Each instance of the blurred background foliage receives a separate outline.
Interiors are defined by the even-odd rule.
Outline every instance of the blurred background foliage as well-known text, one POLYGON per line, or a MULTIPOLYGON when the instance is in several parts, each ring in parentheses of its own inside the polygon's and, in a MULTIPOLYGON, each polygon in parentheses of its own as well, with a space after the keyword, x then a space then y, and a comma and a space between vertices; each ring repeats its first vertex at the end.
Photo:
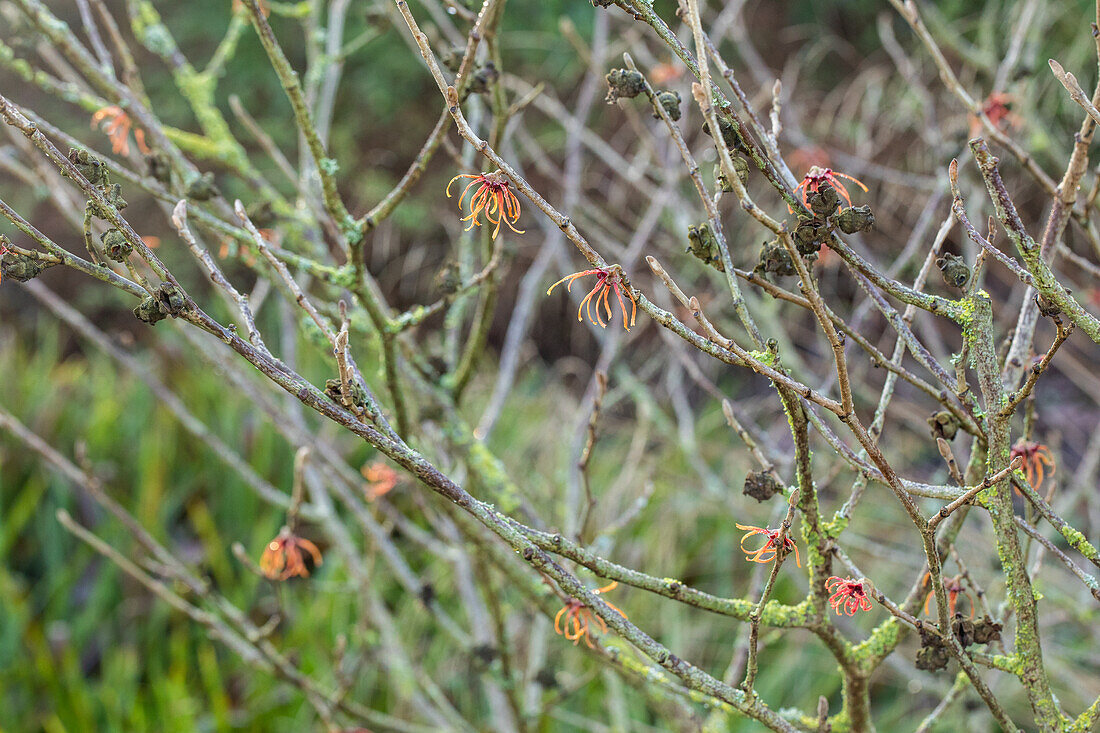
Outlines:
MULTIPOLYGON (((294 691, 255 671, 58 527, 54 510, 64 508, 124 552, 130 537, 7 435, 0 434, 0 728, 6 731, 300 731, 315 724, 312 712, 294 691)), ((229 548, 239 541, 254 559, 283 523, 282 513, 261 502, 166 410, 146 387, 6 283, 0 290, 0 403, 70 456, 79 443, 109 488, 160 540, 200 567, 221 591, 261 622, 276 610, 285 617, 276 634, 306 669, 325 662, 343 632, 366 644, 380 644, 373 631, 346 628, 356 596, 346 590, 347 570, 328 561, 311 581, 273 585, 244 570, 229 548)), ((894 116, 901 133, 880 164, 940 177, 947 159, 914 159, 906 142, 915 112, 910 91, 891 66, 875 26, 881 13, 907 41, 907 32, 884 3, 867 0, 772 0, 747 4, 746 17, 771 69, 799 65, 797 100, 806 133, 840 149, 856 147, 865 131, 861 115, 894 116), (843 97, 854 93, 869 110, 843 97)), ((711 485, 668 442, 650 440, 643 459, 655 468, 651 503, 619 541, 617 561, 725 594, 745 593, 749 578, 723 495, 751 468, 743 450, 729 451, 730 435, 716 400, 698 400, 696 431, 711 485), (692 546, 666 544, 663 539, 686 537, 692 546)), ((331 134, 333 156, 342 161, 341 185, 353 210, 362 211, 394 185, 438 118, 438 97, 406 35, 376 3, 363 2, 350 17, 346 38, 371 37, 348 61, 331 134)), ((56 272, 46 282, 122 344, 143 346, 141 358, 262 475, 283 489, 289 486, 293 451, 245 397, 233 394, 215 368, 178 368, 189 347, 164 326, 153 335, 131 318, 113 291, 83 286, 77 274, 56 272)), ((555 488, 568 460, 568 445, 547 444, 545 431, 573 414, 583 385, 575 359, 587 361, 595 346, 571 320, 567 304, 543 305, 561 311, 534 330, 535 351, 491 441, 515 468, 522 466, 530 500, 550 518, 560 512, 555 488)), ((1044 65, 1054 55, 1069 69, 1095 69, 1093 40, 1080 32, 1093 4, 1075 0, 1028 37, 1018 72, 1009 85, 1021 117, 1045 121, 1024 126, 1021 139, 1051 171, 1059 168, 1080 118, 1044 65)), ((569 34, 589 35, 595 9, 584 0, 510 0, 502 49, 509 71, 534 83, 544 80, 567 105, 582 66, 569 34)), ((391 224, 421 246, 413 256, 376 238, 369 266, 401 277, 381 277, 399 306, 424 301, 449 234, 440 222, 455 214, 441 193, 454 165, 441 154, 391 224)), ((633 690, 564 644, 553 644, 544 668, 554 682, 545 694, 565 697, 558 718, 542 722, 544 730, 586 730, 591 718, 607 720, 608 730, 664 730, 633 690)), ((837 699, 839 678, 827 653, 797 633, 762 638, 770 662, 762 666, 756 689, 775 707, 812 706, 818 693, 837 699)), ((940 42, 978 69, 996 67, 1016 2, 953 0, 921 5, 940 42)), ((691 649, 694 663, 721 671, 740 630, 734 625, 692 623, 697 611, 658 599, 633 609, 638 592, 621 587, 611 599, 673 649, 691 649)), ((282 149, 293 150, 297 139, 288 104, 254 34, 247 32, 218 89, 220 105, 236 94, 282 149)), ((404 639, 419 639, 420 662, 454 698, 476 704, 476 690, 463 687, 463 669, 500 662, 455 654, 449 639, 433 635, 431 621, 393 579, 380 574, 378 591, 401 625, 404 639)), ((230 14, 230 0, 155 2, 188 56, 208 59, 230 14)), ((615 483, 629 450, 631 426, 646 403, 628 381, 604 418, 610 423, 591 477, 599 487, 615 483)), ((898 730, 928 680, 899 671, 875 677, 880 730, 898 730)), ((1071 710, 1097 694, 1097 650, 1080 647, 1069 625, 1053 669, 1088 682, 1057 693, 1071 710)), ((195 127, 167 72, 154 59, 143 58, 142 77, 162 119, 185 129, 195 127)), ((86 134, 87 117, 1 73, 4 92, 78 134, 86 134)), ((890 537, 905 521, 892 503, 876 503, 862 543, 886 562, 905 552, 890 537)), ((720 387, 754 410, 767 410, 767 388, 738 371, 725 370, 720 387)), ((944 717, 938 730, 987 730, 987 714, 969 698, 944 717)), ((504 607, 533 633, 552 634, 549 621, 529 608, 499 579, 504 607)), ((391 709, 376 669, 364 665, 355 681, 356 698, 379 710, 391 709)), ((273 26, 296 66, 301 66, 300 27, 276 6, 273 26)), ((1067 420, 1054 438, 1069 466, 1080 455, 1088 428, 1067 420)), ((446 604, 454 580, 435 570, 407 543, 408 556, 446 604)), ((911 470, 942 476, 938 457, 928 442, 914 443, 911 470)), ((557 125, 527 121, 547 155, 556 156, 564 139, 557 125)), ((326 375, 310 343, 282 343, 298 350, 302 372, 322 384, 326 375)), ((4 41, 29 52, 33 45, 6 6, 4 41)), ((672 410, 661 404, 646 414, 658 434, 677 430, 672 410)), ((609 132, 621 124, 615 108, 597 106, 593 128, 609 132)), ((33 213, 43 191, 15 190, 12 205, 33 213)), ((1038 222, 1043 197, 1020 189, 1018 200, 1038 222)), ((824 497, 842 496, 848 475, 822 479, 824 497)), ((416 500, 397 489, 394 501, 415 518, 416 500)), ((532 258, 538 239, 521 239, 515 258, 532 258)), ((31 218, 48 234, 69 231, 62 222, 31 218)), ((949 102, 937 110, 967 127, 966 115, 949 102)), ((149 234, 170 235, 150 207, 149 234)), ((492 375, 485 374, 471 403, 482 404, 492 375)), ((600 505, 609 514, 623 510, 625 494, 600 505)), ((979 75, 963 81, 988 92, 992 81, 979 75)), ((241 184, 225 179, 227 197, 246 194, 241 184)), ((672 18, 674 2, 655 0, 661 16, 672 18)), ((1050 398, 1071 410, 1072 392, 1050 398)), ((657 344, 634 348, 633 363, 657 344)), ((375 459, 361 446, 360 463, 375 459)), ((734 730, 757 729, 744 720, 734 730)), ((978 568, 988 582, 997 574, 978 568)))

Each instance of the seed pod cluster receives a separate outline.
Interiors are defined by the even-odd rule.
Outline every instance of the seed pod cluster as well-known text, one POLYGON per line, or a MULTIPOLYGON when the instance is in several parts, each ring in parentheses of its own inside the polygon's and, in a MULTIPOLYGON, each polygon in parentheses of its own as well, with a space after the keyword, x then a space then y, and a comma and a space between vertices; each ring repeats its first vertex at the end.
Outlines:
POLYGON ((754 272, 759 274, 770 273, 780 276, 790 276, 796 274, 797 270, 789 253, 780 241, 777 239, 763 244, 754 272))
POLYGON ((759 502, 767 501, 777 494, 782 493, 782 488, 778 482, 771 473, 762 470, 750 472, 746 476, 743 489, 743 494, 755 499, 759 502))
POLYGON ((930 672, 946 668, 948 661, 948 653, 942 640, 936 634, 928 632, 922 627, 920 631, 921 645, 916 657, 915 668, 930 672))
POLYGON ((721 272, 725 271, 720 255, 718 244, 708 223, 706 222, 688 228, 688 246, 686 251, 706 264, 713 267, 721 272))
MULTIPOLYGON (((731 158, 735 172, 743 185, 747 183, 749 174, 749 165, 745 159, 737 155, 733 155, 731 158)), ((714 175, 717 188, 723 192, 728 193, 733 192, 734 188, 722 170, 720 164, 714 165, 714 175)))
POLYGON ((171 184, 172 168, 170 160, 166 154, 162 152, 152 152, 146 158, 147 171, 149 175, 159 182, 167 186, 171 184))
POLYGON ((155 290, 153 295, 146 296, 133 311, 134 315, 140 320, 151 325, 155 324, 169 315, 176 316, 185 308, 186 302, 184 295, 176 286, 170 283, 163 283, 155 290))
POLYGON ((500 75, 498 70, 492 61, 488 61, 476 70, 471 78, 469 88, 469 92, 484 95, 489 93, 491 85, 498 80, 500 75))
POLYGON ((19 282, 26 282, 36 277, 56 263, 45 261, 41 261, 24 255, 18 252, 4 248, 7 239, 0 238, 0 282, 9 279, 19 282))
MULTIPOLYGON (((681 101, 681 97, 678 92, 670 90, 666 90, 656 93, 656 103, 660 105, 669 117, 674 121, 678 121, 682 116, 680 107, 681 101)), ((660 112, 655 111, 653 116, 657 119, 661 118, 660 112)))
POLYGON ((635 98, 645 90, 645 82, 641 73, 635 70, 621 69, 612 69, 605 77, 608 87, 608 92, 605 99, 608 104, 614 104, 619 98, 635 98))
POLYGON ((971 276, 971 270, 966 264, 964 259, 960 256, 949 253, 936 259, 935 263, 940 270, 944 281, 948 286, 960 289, 964 288, 970 280, 971 276))
POLYGON ((214 181, 214 177, 212 173, 208 172, 191 181, 186 190, 186 197, 195 201, 207 201, 219 195, 219 191, 214 181))
POLYGON ((960 424, 956 416, 947 410, 942 410, 935 413, 926 420, 928 424, 933 438, 942 438, 949 441, 955 438, 959 429, 960 424))
MULTIPOLYGON (((108 168, 101 160, 90 154, 85 149, 69 148, 68 159, 91 184, 98 188, 109 204, 118 210, 125 208, 127 203, 121 194, 121 188, 119 184, 111 184, 108 168)), ((88 200, 88 211, 94 217, 106 220, 107 214, 95 200, 88 200)))
POLYGON ((112 227, 102 234, 100 238, 106 255, 111 260, 121 263, 125 261, 132 251, 132 246, 125 236, 119 229, 112 227))
MULTIPOLYGON (((345 400, 344 388, 342 381, 338 379, 327 379, 324 392, 331 399, 338 404, 345 405, 345 400)), ((351 393, 347 396, 351 404, 363 411, 366 407, 366 395, 359 384, 354 382, 349 384, 349 391, 351 393)))

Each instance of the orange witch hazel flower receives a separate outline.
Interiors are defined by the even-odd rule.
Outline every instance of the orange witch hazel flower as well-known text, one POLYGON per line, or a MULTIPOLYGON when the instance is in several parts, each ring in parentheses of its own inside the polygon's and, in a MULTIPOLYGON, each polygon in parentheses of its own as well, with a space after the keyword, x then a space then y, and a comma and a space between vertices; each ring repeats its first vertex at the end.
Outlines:
POLYGON ((808 205, 808 196, 810 192, 815 192, 826 183, 832 186, 850 208, 852 205, 851 198, 845 186, 837 178, 843 178, 856 184, 866 193, 869 189, 859 180, 846 174, 834 171, 827 167, 812 166, 794 191, 801 191, 801 198, 803 203, 808 205))
POLYGON ((518 234, 523 234, 525 230, 518 230, 512 225, 520 217, 520 202, 511 189, 507 177, 499 170, 491 173, 477 174, 460 174, 451 179, 446 189, 447 197, 451 197, 451 185, 460 178, 472 179, 460 196, 459 209, 462 209, 464 199, 471 188, 478 186, 469 200, 470 212, 462 221, 469 221, 466 231, 481 225, 479 217, 483 212, 487 222, 494 225, 493 239, 497 238, 502 221, 507 224, 512 231, 518 234))
POLYGON ((1051 476, 1055 473, 1056 463, 1047 445, 1021 439, 1012 448, 1010 454, 1010 460, 1020 456, 1024 458, 1024 468, 1029 485, 1037 491, 1041 486, 1045 477, 1044 466, 1049 467, 1051 476))
POLYGON ((365 489, 367 501, 373 501, 379 497, 385 495, 395 487, 399 478, 397 472, 391 467, 382 461, 376 461, 362 467, 361 472, 368 483, 365 489))
POLYGON ((826 590, 832 593, 828 601, 831 606, 839 616, 842 609, 849 616, 854 616, 857 610, 869 611, 872 607, 871 600, 866 591, 863 580, 857 580, 850 578, 842 579, 836 576, 831 576, 826 583, 826 590))
MULTIPOLYGON (((120 107, 115 104, 102 108, 93 114, 91 121, 92 130, 101 127, 111 141, 112 145, 112 151, 116 154, 129 155, 129 134, 133 125, 129 115, 120 107)), ((144 154, 148 154, 152 151, 146 144, 143 130, 134 127, 134 136, 139 150, 144 154)))
MULTIPOLYGON (((1014 95, 1008 93, 994 91, 983 101, 981 111, 988 118, 995 128, 1003 130, 1007 127, 1017 127, 1021 122, 1020 116, 1013 112, 1011 106, 1015 100, 1014 95)), ((970 137, 978 136, 982 129, 982 121, 976 114, 970 114, 970 137)))
MULTIPOLYGON (((749 562, 768 563, 775 559, 778 553, 777 542, 781 531, 769 529, 765 527, 748 526, 737 523, 736 528, 749 531, 741 538, 741 549, 746 555, 749 562), (759 534, 767 538, 764 544, 756 550, 749 550, 744 547, 746 541, 751 537, 759 534)), ((783 546, 786 552, 794 552, 797 566, 801 568, 799 553, 796 543, 788 536, 783 539, 783 546)))
POLYGON ((284 581, 292 577, 309 577, 310 572, 305 562, 304 551, 309 554, 315 567, 322 564, 322 554, 313 542, 295 535, 289 528, 284 526, 277 537, 267 544, 260 561, 260 567, 265 576, 272 580, 284 581))
MULTIPOLYGON (((963 595, 968 599, 970 607, 970 618, 974 617, 975 612, 973 595, 963 586, 961 575, 950 578, 944 578, 943 584, 948 596, 948 608, 951 615, 956 613, 957 600, 959 595, 963 595)), ((925 615, 930 615, 930 605, 935 593, 930 587, 925 597, 924 610, 925 615)), ((922 582, 927 585, 930 581, 930 575, 927 571, 922 582)))
POLYGON ((597 275, 597 282, 581 302, 577 312, 579 321, 583 320, 582 312, 587 315, 591 324, 606 328, 606 324, 600 312, 601 305, 604 309, 609 323, 613 316, 608 294, 614 293, 620 306, 623 318, 624 329, 628 331, 635 322, 637 307, 636 301, 623 282, 621 269, 617 266, 606 268, 596 268, 573 273, 556 282, 547 289, 547 296, 562 282, 568 282, 566 291, 570 291, 573 283, 578 278, 590 275, 597 275), (632 304, 631 314, 628 320, 623 294, 632 304), (591 307, 595 303, 595 318, 593 315, 591 307))
MULTIPOLYGON (((556 615, 554 621, 555 631, 576 644, 583 638, 588 647, 594 648, 590 638, 590 633, 593 627, 598 626, 602 634, 606 633, 608 629, 603 619, 593 613, 587 606, 577 599, 571 597, 566 604, 556 615), (564 616, 564 624, 561 623, 564 616)), ((618 581, 613 581, 607 585, 591 592, 595 594, 601 594, 614 589, 618 585, 618 581)), ((625 620, 626 614, 612 604, 605 601, 610 608, 621 615, 625 620)))

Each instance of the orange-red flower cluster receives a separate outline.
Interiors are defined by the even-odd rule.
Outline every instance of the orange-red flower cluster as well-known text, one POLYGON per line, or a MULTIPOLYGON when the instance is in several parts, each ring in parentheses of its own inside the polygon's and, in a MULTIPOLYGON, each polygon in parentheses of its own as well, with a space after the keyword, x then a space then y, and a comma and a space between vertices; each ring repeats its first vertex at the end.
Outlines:
POLYGON ((570 274, 550 286, 547 291, 547 296, 561 283, 568 282, 567 291, 571 291, 571 286, 576 279, 589 275, 597 275, 597 282, 581 302, 577 312, 579 321, 583 320, 582 312, 587 315, 591 323, 603 327, 607 326, 600 312, 600 308, 604 307, 608 323, 612 317, 612 311, 609 301, 609 294, 614 293, 622 312, 624 329, 628 331, 635 322, 637 303, 623 282, 621 272, 617 267, 591 269, 570 274), (632 304, 631 314, 628 320, 623 294, 632 304), (591 307, 595 303, 595 318, 593 315, 591 307))
POLYGON ((366 499, 371 502, 389 492, 397 485, 399 478, 397 472, 381 460, 363 466, 360 471, 368 483, 365 489, 366 499))
POLYGON ((1010 454, 1010 460, 1022 455, 1024 462, 1024 468, 1028 482, 1037 492, 1042 484, 1046 475, 1044 467, 1049 467, 1051 476, 1055 473, 1056 463, 1047 445, 1021 439, 1012 448, 1010 454))
MULTIPOLYGON (((748 530, 741 540, 740 546, 750 562, 767 563, 776 558, 778 549, 779 530, 772 530, 765 527, 748 526, 737 523, 736 528, 743 530, 748 530), (763 535, 766 539, 765 543, 758 549, 752 550, 745 548, 745 542, 751 537, 758 534, 763 535)), ((797 566, 801 568, 799 553, 796 543, 787 535, 782 542, 786 552, 794 552, 797 566)))
MULTIPOLYGON (((569 599, 566 604, 555 616, 554 625, 555 631, 576 644, 583 638, 587 646, 593 647, 590 637, 591 630, 597 626, 602 633, 607 633, 607 626, 603 619, 593 613, 587 606, 577 599, 569 599), (564 616, 564 624, 561 622, 564 616)), ((607 585, 594 591, 593 594, 601 594, 614 589, 618 585, 617 581, 613 581, 607 585)), ((610 608, 620 614, 623 618, 627 618, 626 614, 612 604, 604 601, 610 608)))
POLYGON ((832 575, 826 582, 826 591, 833 593, 827 601, 839 616, 842 610, 849 616, 854 616, 857 610, 869 611, 872 607, 871 600, 866 591, 863 581, 850 578, 843 579, 832 575))
MULTIPOLYGON (((1021 117, 1012 111, 1011 106, 1015 99, 1013 95, 1003 92, 992 92, 983 102, 981 111, 990 121, 995 128, 1004 130, 1008 127, 1018 127, 1021 122, 1021 117)), ((970 136, 974 137, 982 131, 982 121, 976 114, 970 114, 970 136)))
POLYGON ((823 185, 827 183, 833 187, 848 206, 852 206, 851 198, 845 186, 839 181, 838 177, 846 179, 858 185, 865 192, 869 191, 867 187, 859 180, 846 174, 834 171, 830 168, 813 166, 794 190, 797 192, 801 190, 801 198, 804 204, 808 204, 808 196, 810 192, 815 192, 823 185))
MULTIPOLYGON (((970 607, 970 618, 974 617, 975 609, 973 596, 966 589, 962 583, 961 575, 950 578, 945 578, 943 581, 944 588, 948 596, 948 607, 950 616, 954 616, 957 604, 958 596, 963 595, 968 599, 970 607)), ((930 610, 930 605, 931 601, 934 596, 934 589, 930 588, 926 596, 924 606, 924 611, 925 615, 931 615, 930 610)), ((930 574, 926 572, 924 578, 925 583, 930 582, 930 574)))
POLYGON ((492 237, 494 241, 499 232, 502 221, 507 224, 512 231, 518 234, 525 233, 512 225, 520 217, 520 202, 511 189, 507 177, 499 170, 491 173, 481 174, 458 174, 447 184, 446 195, 451 198, 451 185, 460 178, 472 179, 460 195, 459 210, 463 208, 463 201, 471 188, 478 186, 469 201, 470 213, 460 220, 470 222, 465 231, 481 225, 479 217, 483 212, 487 222, 495 225, 492 237))
MULTIPOLYGON (((91 121, 92 130, 102 126, 102 130, 106 133, 112 144, 112 151, 116 154, 129 155, 129 134, 133 125, 130 118, 120 106, 112 105, 100 109, 93 114, 91 121)), ((140 150, 144 155, 152 152, 146 144, 143 130, 134 127, 134 137, 140 150)))
POLYGON ((264 551, 260 561, 260 569, 268 579, 282 581, 294 577, 309 577, 310 573, 303 554, 303 550, 310 555, 314 567, 322 565, 322 554, 313 542, 295 535, 288 527, 284 527, 276 538, 269 542, 264 551))

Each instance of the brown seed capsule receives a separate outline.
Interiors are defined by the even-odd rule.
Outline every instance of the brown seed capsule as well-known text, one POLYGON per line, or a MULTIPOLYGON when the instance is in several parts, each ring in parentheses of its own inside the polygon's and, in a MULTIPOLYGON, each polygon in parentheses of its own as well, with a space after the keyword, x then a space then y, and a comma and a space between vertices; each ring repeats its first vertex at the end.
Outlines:
POLYGON ((490 86, 498 80, 500 75, 498 70, 492 62, 488 61, 484 65, 477 69, 471 78, 469 89, 471 93, 484 94, 488 94, 490 90, 490 86))
POLYGON ((952 623, 952 631, 963 647, 967 647, 975 642, 975 624, 969 619, 958 613, 956 613, 954 621, 952 623))
POLYGON ((832 215, 838 208, 840 201, 840 197, 835 188, 827 183, 823 183, 814 190, 807 193, 806 199, 810 209, 817 215, 821 217, 827 217, 832 215))
MULTIPOLYGON (((343 383, 338 379, 327 379, 324 391, 326 395, 335 402, 342 405, 345 404, 344 398, 343 383)), ((362 410, 366 408, 366 395, 361 386, 357 383, 353 382, 349 384, 349 394, 350 403, 362 410)))
POLYGON ((167 317, 168 313, 160 301, 152 296, 146 296, 133 311, 135 317, 142 321, 152 325, 167 317))
POLYGON ((782 488, 771 473, 762 470, 751 472, 747 475, 744 483, 743 494, 753 498, 760 502, 767 501, 777 494, 782 493, 782 488))
POLYGON ((189 184, 185 195, 190 199, 197 201, 207 201, 220 194, 214 181, 214 177, 212 173, 208 172, 195 179, 189 184))
POLYGON ((705 222, 688 228, 688 243, 687 251, 706 264, 711 266, 721 272, 725 271, 721 258, 717 241, 711 231, 708 223, 705 222))
MULTIPOLYGON (((729 105, 726 105, 721 108, 716 110, 719 128, 723 139, 727 146, 730 150, 744 154, 748 154, 749 152, 737 133, 737 129, 733 122, 727 117, 728 113, 729 105)), ((709 136, 713 137, 708 123, 704 122, 702 126, 702 131, 709 136)))
POLYGON ((973 636, 974 643, 985 644, 1001 639, 1002 624, 994 622, 988 615, 974 625, 973 636))
POLYGON ((453 261, 447 261, 435 276, 435 284, 438 289, 447 296, 456 293, 461 285, 461 278, 458 265, 453 261))
MULTIPOLYGON (((681 101, 681 97, 678 92, 670 90, 666 90, 657 93, 656 97, 656 101, 664 110, 673 121, 678 121, 681 117, 681 112, 680 107, 681 101)), ((661 115, 655 111, 654 116, 656 119, 660 119, 661 115)))
POLYGON ((132 246, 123 233, 118 229, 112 227, 101 235, 101 240, 106 256, 113 261, 121 263, 125 261, 132 251, 132 246))
POLYGON ((9 278, 18 282, 26 282, 36 277, 47 268, 52 267, 54 263, 36 260, 11 250, 3 249, 3 245, 7 240, 0 237, 0 249, 2 253, 0 257, 0 282, 9 278))
POLYGON ((460 69, 465 50, 463 47, 453 46, 440 54, 440 61, 444 67, 453 73, 457 73, 460 69))
POLYGON ((922 627, 920 631, 921 641, 921 647, 916 657, 916 668, 925 671, 933 671, 945 668, 948 662, 948 655, 942 641, 936 635, 926 632, 922 627))
POLYGON ((953 440, 959 430, 960 424, 955 415, 946 410, 942 410, 935 413, 927 419, 933 438, 942 438, 946 440, 953 440))
MULTIPOLYGON (((128 204, 121 195, 121 188, 119 184, 114 184, 109 186, 102 191, 109 204, 110 204, 117 210, 124 209, 128 204)), ((103 219, 107 218, 105 211, 94 201, 89 201, 89 210, 92 216, 98 218, 103 219)))
POLYGON ((167 185, 170 183, 172 170, 171 163, 167 155, 162 152, 154 152, 145 157, 148 174, 160 183, 167 185))
MULTIPOLYGON (((1059 305, 1049 300, 1040 293, 1036 293, 1035 298, 1035 302, 1039 309, 1040 314, 1045 317, 1052 318, 1062 315, 1062 310, 1059 305)), ((1072 292, 1067 289, 1067 293, 1072 292)))
POLYGON ((945 283, 949 286, 961 289, 969 282, 971 275, 971 271, 962 257, 948 253, 936 259, 936 265, 941 271, 945 283))
POLYGON ((182 292, 174 285, 170 283, 164 283, 159 286, 155 292, 156 297, 166 313, 174 316, 182 312, 186 304, 186 300, 182 292))
POLYGON ((755 270, 782 276, 794 275, 797 271, 791 258, 785 247, 777 239, 763 244, 758 263, 755 270))
POLYGON ((99 159, 93 156, 83 149, 70 148, 68 155, 70 161, 91 184, 98 186, 106 184, 109 179, 106 165, 99 159))
POLYGON ((817 253, 828 235, 828 228, 824 221, 814 218, 800 218, 798 226, 795 231, 795 244, 798 251, 804 256, 817 253))
MULTIPOLYGON (((734 154, 731 158, 735 172, 743 185, 747 183, 749 174, 749 165, 743 158, 734 154)), ((720 164, 714 165, 714 173, 716 184, 721 191, 728 193, 734 191, 733 187, 723 172, 720 164)))
POLYGON ((605 77, 608 87, 608 92, 605 98, 608 104, 613 104, 620 98, 635 98, 645 90, 644 78, 640 72, 626 69, 612 69, 605 77))
POLYGON ((865 205, 857 207, 848 207, 841 210, 836 218, 837 225, 844 233, 851 234, 862 231, 869 231, 875 222, 875 218, 869 206, 865 205))
POLYGON ((276 223, 277 217, 270 201, 262 201, 251 204, 246 207, 246 213, 255 226, 259 229, 265 229, 270 228, 276 223))

